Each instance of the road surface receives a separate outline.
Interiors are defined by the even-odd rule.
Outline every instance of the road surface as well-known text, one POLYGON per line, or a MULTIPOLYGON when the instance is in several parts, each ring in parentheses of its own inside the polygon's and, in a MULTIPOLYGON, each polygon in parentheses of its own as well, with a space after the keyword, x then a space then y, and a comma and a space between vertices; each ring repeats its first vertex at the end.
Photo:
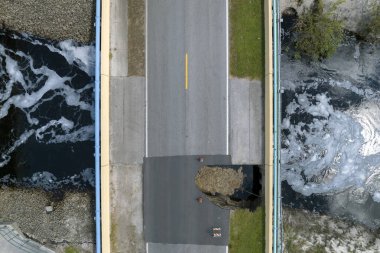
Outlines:
POLYGON ((147 0, 147 74, 146 157, 155 157, 204 154, 209 155, 228 155, 228 93, 227 40, 227 0, 147 0))
POLYGON ((147 158, 144 162, 143 190, 144 216, 144 233, 146 242, 166 244, 183 244, 206 245, 228 245, 229 235, 229 210, 220 208, 210 202, 204 194, 198 190, 194 182, 199 166, 212 164, 227 165, 231 163, 230 156, 205 156, 203 164, 197 160, 197 156, 175 157, 165 157, 147 158), (222 238, 212 238, 211 233, 213 227, 221 227, 222 238), (200 205, 195 199, 200 196, 205 200, 200 205))

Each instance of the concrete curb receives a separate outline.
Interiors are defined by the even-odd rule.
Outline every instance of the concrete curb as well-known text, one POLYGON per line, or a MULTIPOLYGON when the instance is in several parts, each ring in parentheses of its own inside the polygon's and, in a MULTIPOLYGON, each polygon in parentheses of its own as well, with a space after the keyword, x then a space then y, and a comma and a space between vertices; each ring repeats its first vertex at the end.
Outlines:
POLYGON ((110 110, 109 106, 110 82, 110 0, 102 0, 101 27, 101 212, 102 228, 101 226, 102 234, 102 253, 110 253, 111 249, 110 236, 111 236, 110 227, 110 175, 109 152, 110 148, 109 141, 110 110))

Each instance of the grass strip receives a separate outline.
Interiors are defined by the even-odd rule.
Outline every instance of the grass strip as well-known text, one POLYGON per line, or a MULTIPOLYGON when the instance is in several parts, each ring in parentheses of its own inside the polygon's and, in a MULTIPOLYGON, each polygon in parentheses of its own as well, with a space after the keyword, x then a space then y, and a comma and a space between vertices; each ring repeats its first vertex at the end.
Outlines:
POLYGON ((243 209, 233 211, 230 218, 230 232, 229 253, 265 253, 265 212, 264 207, 259 207, 253 212, 243 209))
POLYGON ((263 0, 230 0, 230 8, 229 12, 230 18, 230 69, 231 75, 242 78, 258 79, 262 81, 264 74, 265 44, 264 23, 264 4, 263 0))

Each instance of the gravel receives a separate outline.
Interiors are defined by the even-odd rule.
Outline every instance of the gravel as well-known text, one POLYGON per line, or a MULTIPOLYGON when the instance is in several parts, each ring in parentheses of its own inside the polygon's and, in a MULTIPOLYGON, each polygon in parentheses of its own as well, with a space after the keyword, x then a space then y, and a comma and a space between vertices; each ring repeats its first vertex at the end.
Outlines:
POLYGON ((20 32, 24 32, 48 39, 62 41, 60 40, 72 39, 78 42, 88 44, 94 40, 95 1, 91 0, 30 0, 23 0, 19 1, 11 0, 0 0, 0 28, 4 28, 20 32))
POLYGON ((22 189, 3 187, 0 190, 0 220, 10 222, 16 222, 21 231, 28 237, 33 239, 53 249, 64 248, 63 246, 72 245, 82 250, 79 252, 91 252, 95 243, 94 205, 93 192, 68 192, 57 195, 38 189, 22 189), (51 212, 45 211, 48 206, 52 208, 51 212))

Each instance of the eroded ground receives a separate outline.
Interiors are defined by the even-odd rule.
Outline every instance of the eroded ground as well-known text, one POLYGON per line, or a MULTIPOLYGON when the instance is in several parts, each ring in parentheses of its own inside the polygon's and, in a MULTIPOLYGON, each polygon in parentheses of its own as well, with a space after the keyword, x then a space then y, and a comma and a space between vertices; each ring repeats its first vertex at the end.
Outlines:
POLYGON ((37 241, 43 244, 59 253, 64 251, 67 247, 71 247, 80 250, 80 252, 92 252, 95 244, 94 201, 92 192, 68 192, 60 194, 53 194, 37 189, 15 189, 3 187, 0 190, 0 220, 7 222, 15 222, 23 233, 28 237, 37 241), (46 211, 46 206, 51 206, 53 211, 49 212, 46 211))

